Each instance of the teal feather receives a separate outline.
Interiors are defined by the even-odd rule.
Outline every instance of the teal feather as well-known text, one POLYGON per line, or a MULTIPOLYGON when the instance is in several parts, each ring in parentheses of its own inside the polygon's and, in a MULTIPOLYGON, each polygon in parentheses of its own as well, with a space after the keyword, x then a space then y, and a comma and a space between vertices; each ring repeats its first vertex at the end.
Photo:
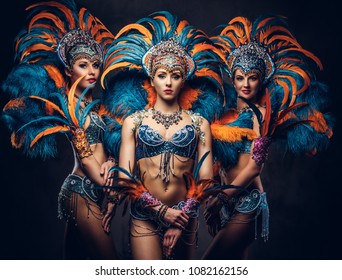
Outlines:
POLYGON ((199 171, 204 161, 207 157, 209 155, 210 151, 207 151, 200 159, 198 162, 198 163, 194 171, 194 175, 195 181, 198 181, 199 177, 199 171))

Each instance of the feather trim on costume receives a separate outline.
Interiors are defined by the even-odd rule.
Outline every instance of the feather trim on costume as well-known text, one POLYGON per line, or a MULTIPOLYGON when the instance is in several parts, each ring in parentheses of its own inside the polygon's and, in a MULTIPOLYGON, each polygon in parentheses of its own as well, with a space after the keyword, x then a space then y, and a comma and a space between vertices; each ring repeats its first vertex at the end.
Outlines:
POLYGON ((74 93, 77 85, 83 77, 80 77, 72 87, 69 93, 69 99, 60 93, 54 93, 49 95, 53 101, 37 96, 23 97, 19 99, 14 99, 8 102, 4 108, 2 117, 12 132, 12 145, 16 148, 22 149, 28 156, 35 157, 39 156, 45 158, 56 156, 56 146, 55 137, 51 137, 56 133, 69 133, 84 125, 86 118, 89 112, 100 100, 95 100, 83 109, 82 113, 80 113, 80 104, 82 97, 87 93, 87 88, 82 94, 77 102, 74 101, 74 93))
MULTIPOLYGON (((274 140, 278 139, 284 149, 296 153, 324 150, 332 134, 332 116, 326 112, 327 95, 324 87, 316 81, 315 69, 323 70, 322 64, 316 56, 301 46, 292 34, 285 17, 272 14, 266 14, 259 17, 253 22, 243 17, 237 17, 231 20, 227 25, 223 25, 220 35, 212 37, 214 42, 222 51, 226 58, 226 70, 232 78, 236 57, 242 57, 255 64, 259 58, 263 58, 265 63, 265 76, 263 92, 259 105, 267 109, 262 121, 260 117, 259 109, 254 108, 261 129, 260 133, 261 137, 270 137, 274 140)), ((253 109, 253 104, 248 104, 253 109)))

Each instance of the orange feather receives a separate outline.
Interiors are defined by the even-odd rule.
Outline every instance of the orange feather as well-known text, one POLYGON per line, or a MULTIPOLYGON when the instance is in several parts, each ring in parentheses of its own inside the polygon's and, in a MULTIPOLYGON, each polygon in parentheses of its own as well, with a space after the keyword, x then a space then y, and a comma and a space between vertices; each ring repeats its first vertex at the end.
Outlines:
POLYGON ((299 46, 300 47, 299 43, 295 40, 291 32, 287 29, 281 26, 273 26, 268 28, 263 32, 261 34, 260 41, 263 41, 269 37, 273 38, 273 36, 279 36, 281 35, 276 35, 281 31, 285 33, 284 35, 283 33, 282 37, 287 41, 292 41, 296 42, 294 44, 299 46), (271 34, 273 33, 275 32, 277 33, 275 35, 271 34), (287 34, 287 36, 285 35, 286 34, 287 34))
POLYGON ((301 48, 301 47, 297 40, 293 38, 290 38, 286 36, 282 35, 274 35, 268 40, 267 44, 272 44, 274 41, 279 40, 286 40, 287 43, 290 43, 295 46, 299 48, 301 48))
POLYGON ((127 67, 128 65, 130 69, 135 69, 133 68, 139 69, 142 67, 140 66, 134 65, 129 62, 121 62, 114 65, 107 67, 107 68, 103 73, 101 77, 101 85, 104 89, 104 81, 105 77, 109 72, 122 67, 127 67))
POLYGON ((285 51, 288 52, 286 51, 291 51, 293 50, 301 52, 314 61, 318 66, 320 70, 323 70, 323 66, 319 58, 317 57, 312 53, 311 52, 301 48, 297 49, 299 48, 289 48, 283 51, 279 51, 279 55, 280 54, 285 51))
POLYGON ((25 136, 23 135, 22 137, 18 137, 15 133, 14 131, 11 135, 11 144, 14 148, 19 149, 23 145, 24 139, 25 136))
POLYGON ((80 77, 73 83, 73 84, 71 87, 69 92, 68 93, 68 109, 71 119, 73 123, 76 127, 79 127, 79 125, 78 121, 76 117, 75 110, 76 103, 74 99, 75 93, 75 91, 79 82, 85 77, 85 75, 80 77))
POLYGON ((180 107, 186 110, 190 110, 192 108, 192 104, 198 99, 198 95, 200 94, 200 90, 198 89, 194 89, 187 85, 187 86, 184 87, 179 98, 180 107))
POLYGON ((31 29, 34 25, 36 20, 37 21, 43 18, 47 18, 52 21, 53 21, 54 25, 61 30, 64 34, 67 33, 67 30, 65 30, 63 21, 55 15, 52 14, 47 12, 42 12, 33 17, 29 24, 28 28, 28 32, 30 32, 31 29))
POLYGON ((36 44, 34 45, 33 45, 27 48, 26 49, 22 54, 21 59, 20 57, 20 61, 21 61, 28 55, 32 52, 39 50, 43 50, 50 51, 51 49, 52 48, 42 44, 36 44))
POLYGON ((285 81, 278 79, 275 81, 280 85, 281 85, 284 91, 284 94, 282 102, 281 107, 285 105, 288 101, 290 91, 288 85, 285 81))
POLYGON ((184 20, 181 20, 178 25, 176 30, 176 34, 179 34, 177 35, 181 34, 182 30, 189 24, 188 21, 184 20))
POLYGON ((125 26, 125 27, 121 29, 115 37, 116 40, 120 36, 127 31, 132 30, 138 30, 141 34, 145 35, 145 37, 149 40, 145 41, 149 44, 151 44, 152 39, 152 35, 148 29, 143 26, 139 24, 129 24, 125 26))
POLYGON ((267 18, 266 18, 259 23, 257 27, 257 29, 260 29, 261 27, 266 25, 267 23, 268 22, 273 19, 275 18, 273 17, 269 17, 267 18))
POLYGON ((152 18, 157 19, 162 20, 166 28, 166 32, 169 32, 171 25, 170 27, 170 23, 166 17, 162 16, 156 16, 152 18))
POLYGON ((18 108, 21 112, 25 107, 25 105, 24 98, 16 98, 11 100, 4 106, 3 111, 14 108, 15 106, 18 111, 18 108))
POLYGON ((186 172, 185 172, 183 176, 183 177, 186 182, 186 183, 188 189, 187 194, 187 198, 191 198, 201 202, 205 199, 211 195, 211 193, 205 193, 204 191, 208 188, 217 183, 215 180, 211 179, 203 179, 199 180, 196 182, 194 177, 192 173, 186 172))
MULTIPOLYGON (((229 23, 229 24, 233 24, 240 23, 243 25, 245 31, 243 35, 240 35, 241 38, 244 37, 249 39, 250 37, 251 29, 252 25, 250 21, 246 18, 244 17, 240 17, 240 16, 232 19, 229 23)), ((243 30, 242 28, 241 31, 243 30)))
POLYGON ((234 121, 238 118, 239 114, 236 109, 231 109, 233 110, 229 110, 219 119, 214 121, 215 124, 225 125, 230 123, 234 121))
POLYGON ((53 109, 57 111, 65 118, 66 118, 65 114, 64 113, 57 105, 50 101, 44 98, 37 96, 31 95, 33 96, 28 96, 33 99, 37 99, 42 101, 44 102, 53 109))
POLYGON ((324 115, 320 112, 316 110, 314 110, 313 114, 309 115, 308 118, 311 121, 310 124, 317 132, 323 133, 327 133, 328 138, 331 138, 332 134, 333 134, 331 129, 328 126, 324 117, 324 115))
POLYGON ((44 67, 48 73, 49 75, 54 81, 57 88, 61 88, 65 86, 65 80, 63 76, 57 67, 56 67, 52 65, 45 65, 44 67))
POLYGON ((54 1, 47 3, 41 3, 43 2, 37 3, 32 5, 25 9, 28 10, 41 5, 46 5, 54 7, 56 7, 62 11, 63 11, 65 15, 68 20, 68 23, 70 27, 70 29, 74 29, 75 27, 75 21, 71 11, 62 4, 58 2, 54 1))
POLYGON ((209 76, 210 77, 214 79, 219 83, 221 91, 223 92, 222 77, 218 74, 212 70, 208 68, 202 68, 201 70, 197 71, 196 75, 200 77, 202 76, 207 77, 209 76))
POLYGON ((152 108, 155 104, 157 98, 157 94, 154 87, 153 87, 149 81, 149 79, 146 79, 144 82, 143 87, 142 85, 143 89, 147 92, 147 98, 148 104, 147 102, 147 107, 152 108))
POLYGON ((69 127, 65 126, 56 126, 54 127, 48 128, 41 132, 32 140, 30 144, 30 148, 32 148, 38 140, 45 136, 62 131, 69 131, 70 129, 69 127))
POLYGON ((254 130, 248 128, 244 128, 229 126, 219 124, 215 123, 213 123, 210 125, 212 136, 215 140, 231 143, 239 141, 243 141, 241 140, 246 137, 248 140, 252 140, 256 138, 257 136, 254 130))

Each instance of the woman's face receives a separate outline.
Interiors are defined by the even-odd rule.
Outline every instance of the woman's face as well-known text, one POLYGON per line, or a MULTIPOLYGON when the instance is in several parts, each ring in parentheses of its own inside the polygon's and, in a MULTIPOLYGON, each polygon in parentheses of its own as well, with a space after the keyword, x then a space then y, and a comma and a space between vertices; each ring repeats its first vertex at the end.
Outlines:
POLYGON ((167 101, 173 100, 178 97, 180 91, 184 83, 181 73, 179 70, 177 70, 170 72, 162 68, 158 68, 156 72, 154 77, 151 81, 152 86, 154 87, 159 97, 167 101))
POLYGON ((85 58, 81 58, 81 59, 76 60, 71 69, 66 69, 66 74, 70 77, 71 83, 72 85, 80 76, 86 76, 79 82, 78 86, 78 90, 79 89, 82 91, 87 88, 91 83, 93 85, 89 88, 94 88, 96 82, 99 77, 100 73, 100 62, 97 60, 91 61, 85 58))
POLYGON ((237 69, 234 75, 233 84, 237 93, 237 95, 245 98, 252 101, 255 101, 257 94, 259 91, 261 83, 260 78, 258 74, 253 72, 245 74, 244 72, 239 69, 237 69))

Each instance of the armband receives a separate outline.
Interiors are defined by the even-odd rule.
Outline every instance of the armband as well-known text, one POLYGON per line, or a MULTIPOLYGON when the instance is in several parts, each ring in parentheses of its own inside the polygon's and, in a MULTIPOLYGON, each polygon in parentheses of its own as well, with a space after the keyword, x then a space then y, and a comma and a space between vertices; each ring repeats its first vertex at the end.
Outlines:
POLYGON ((93 155, 93 153, 90 147, 88 140, 84 131, 82 128, 77 128, 74 133, 72 140, 72 142, 80 158, 82 159, 89 156, 93 155))
POLYGON ((266 160, 268 156, 269 148, 269 147, 271 143, 271 138, 269 137, 260 137, 255 140, 252 154, 252 158, 256 163, 259 166, 263 164, 266 160))

